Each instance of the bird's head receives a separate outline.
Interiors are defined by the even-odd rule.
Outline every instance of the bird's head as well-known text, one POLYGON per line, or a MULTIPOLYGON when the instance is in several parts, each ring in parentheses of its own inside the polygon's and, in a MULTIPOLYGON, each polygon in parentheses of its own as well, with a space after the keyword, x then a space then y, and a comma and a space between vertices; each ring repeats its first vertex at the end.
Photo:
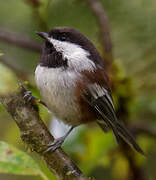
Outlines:
POLYGON ((57 59, 60 64, 54 67, 60 67, 66 63, 61 63, 61 58, 62 56, 62 61, 64 61, 68 64, 66 64, 69 68, 73 68, 79 70, 88 68, 93 69, 98 58, 101 58, 98 52, 94 46, 88 38, 87 38, 81 33, 77 30, 73 28, 69 27, 59 27, 52 29, 49 33, 41 32, 37 32, 38 35, 44 39, 45 39, 45 45, 42 52, 41 61, 45 61, 46 57, 49 57, 48 61, 52 61, 56 63, 57 59), (52 58, 52 55, 50 60, 50 55, 51 55, 55 52, 57 52, 56 54, 59 54, 59 59, 55 54, 56 58, 55 61, 53 56, 52 58))

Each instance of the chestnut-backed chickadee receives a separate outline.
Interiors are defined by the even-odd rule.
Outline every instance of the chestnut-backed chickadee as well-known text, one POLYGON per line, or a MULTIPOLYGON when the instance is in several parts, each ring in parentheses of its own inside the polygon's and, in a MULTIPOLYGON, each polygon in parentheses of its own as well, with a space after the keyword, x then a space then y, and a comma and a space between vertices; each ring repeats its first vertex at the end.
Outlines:
POLYGON ((65 139, 74 127, 78 126, 78 125, 95 121, 105 132, 109 129, 112 129, 117 141, 121 138, 122 139, 140 153, 144 154, 143 152, 127 129, 118 120, 115 114, 114 106, 109 85, 109 80, 105 70, 105 68, 103 60, 94 46, 87 38, 78 31, 70 27, 59 27, 52 29, 49 33, 41 32, 36 33, 42 37, 45 41, 39 63, 35 71, 35 75, 37 86, 45 103, 50 111, 59 119, 71 126, 71 128, 66 135, 56 140, 51 144, 49 146, 48 150, 54 150, 61 146, 65 139))

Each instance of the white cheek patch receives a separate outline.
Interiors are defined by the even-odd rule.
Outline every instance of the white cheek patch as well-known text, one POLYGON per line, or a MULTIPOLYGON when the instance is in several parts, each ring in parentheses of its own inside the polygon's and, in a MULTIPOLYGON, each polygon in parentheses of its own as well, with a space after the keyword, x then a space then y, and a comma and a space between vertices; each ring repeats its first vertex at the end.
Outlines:
POLYGON ((68 59, 68 63, 69 69, 75 69, 75 71, 79 71, 86 70, 93 71, 95 69, 95 65, 94 62, 89 59, 89 55, 91 54, 80 46, 76 44, 68 42, 62 41, 57 40, 52 38, 49 38, 49 41, 52 43, 56 50, 57 51, 62 53, 63 57, 68 59))

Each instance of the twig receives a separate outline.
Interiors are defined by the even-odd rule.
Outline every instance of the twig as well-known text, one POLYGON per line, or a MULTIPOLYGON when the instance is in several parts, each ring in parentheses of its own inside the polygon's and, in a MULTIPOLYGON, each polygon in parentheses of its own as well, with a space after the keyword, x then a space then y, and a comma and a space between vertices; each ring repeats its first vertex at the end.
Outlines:
POLYGON ((95 16, 96 20, 97 18, 97 23, 99 24, 100 30, 100 37, 102 44, 104 55, 105 60, 107 61, 108 65, 113 61, 112 50, 112 43, 111 39, 110 32, 109 24, 107 15, 105 13, 101 4, 98 0, 86 0, 88 3, 95 16))
MULTIPOLYGON (((48 26, 46 21, 42 14, 41 14, 39 9, 42 4, 40 0, 25 0, 25 2, 29 5, 32 10, 32 13, 35 19, 35 21, 37 21, 40 28, 45 31, 48 31, 48 26)), ((49 5, 49 0, 48 3, 49 5)), ((47 13, 46 11, 45 13, 47 13)))
MULTIPOLYGON (((144 169, 136 163, 136 154, 129 146, 129 145, 122 140, 120 141, 120 145, 119 147, 122 153, 125 157, 127 160, 129 164, 128 176, 127 177, 128 180, 132 180, 133 178, 133 180, 137 179, 141 180, 145 180, 147 179, 146 176, 144 169)), ((129 116, 129 111, 127 110, 127 106, 125 105, 128 100, 124 96, 124 101, 123 98, 120 98, 120 108, 119 108, 117 113, 120 118, 124 123, 125 125, 126 123, 128 127, 128 123, 127 120, 129 116)))
POLYGON ((24 102, 22 93, 23 94, 26 90, 22 87, 21 88, 21 92, 19 93, 15 93, 9 96, 5 97, 0 97, 0 99, 3 104, 7 110, 12 116, 19 128, 21 132, 21 137, 24 142, 28 144, 30 148, 44 158, 45 161, 50 170, 54 173, 59 180, 88 180, 88 178, 82 174, 82 173, 78 168, 73 162, 61 148, 58 149, 54 152, 48 151, 50 152, 44 152, 47 147, 47 145, 51 143, 54 139, 41 119, 37 110, 37 106, 32 104, 33 103, 28 103, 24 102))
POLYGON ((121 145, 120 147, 121 151, 126 158, 129 164, 129 170, 127 178, 127 180, 145 180, 147 179, 144 169, 137 164, 136 161, 135 156, 136 158, 134 151, 131 151, 129 147, 126 143, 122 143, 119 145, 121 145))
POLYGON ((0 29, 0 41, 3 41, 8 43, 13 44, 19 47, 25 48, 33 51, 40 52, 41 50, 41 46, 39 42, 36 42, 32 40, 25 36, 20 36, 14 33, 9 32, 2 29, 0 29))
POLYGON ((143 124, 138 124, 130 126, 131 132, 133 132, 133 134, 137 135, 135 136, 142 134, 155 138, 156 138, 156 129, 155 129, 152 127, 146 124, 145 124, 141 123, 143 124))
POLYGON ((32 12, 35 20, 37 20, 40 28, 41 29, 44 31, 48 31, 48 26, 45 20, 41 15, 38 8, 32 8, 32 12))

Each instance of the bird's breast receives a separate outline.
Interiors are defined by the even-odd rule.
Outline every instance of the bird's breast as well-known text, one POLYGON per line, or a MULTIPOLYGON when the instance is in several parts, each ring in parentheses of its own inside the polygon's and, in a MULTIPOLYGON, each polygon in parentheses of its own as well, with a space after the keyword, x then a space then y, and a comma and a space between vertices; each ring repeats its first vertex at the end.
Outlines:
POLYGON ((35 77, 37 86, 40 91, 41 96, 42 96, 44 101, 52 113, 61 120, 70 125, 79 125, 81 117, 80 112, 80 108, 79 108, 75 94, 75 87, 77 79, 79 75, 69 71, 68 72, 60 68, 49 68, 38 65, 35 72, 35 77))

